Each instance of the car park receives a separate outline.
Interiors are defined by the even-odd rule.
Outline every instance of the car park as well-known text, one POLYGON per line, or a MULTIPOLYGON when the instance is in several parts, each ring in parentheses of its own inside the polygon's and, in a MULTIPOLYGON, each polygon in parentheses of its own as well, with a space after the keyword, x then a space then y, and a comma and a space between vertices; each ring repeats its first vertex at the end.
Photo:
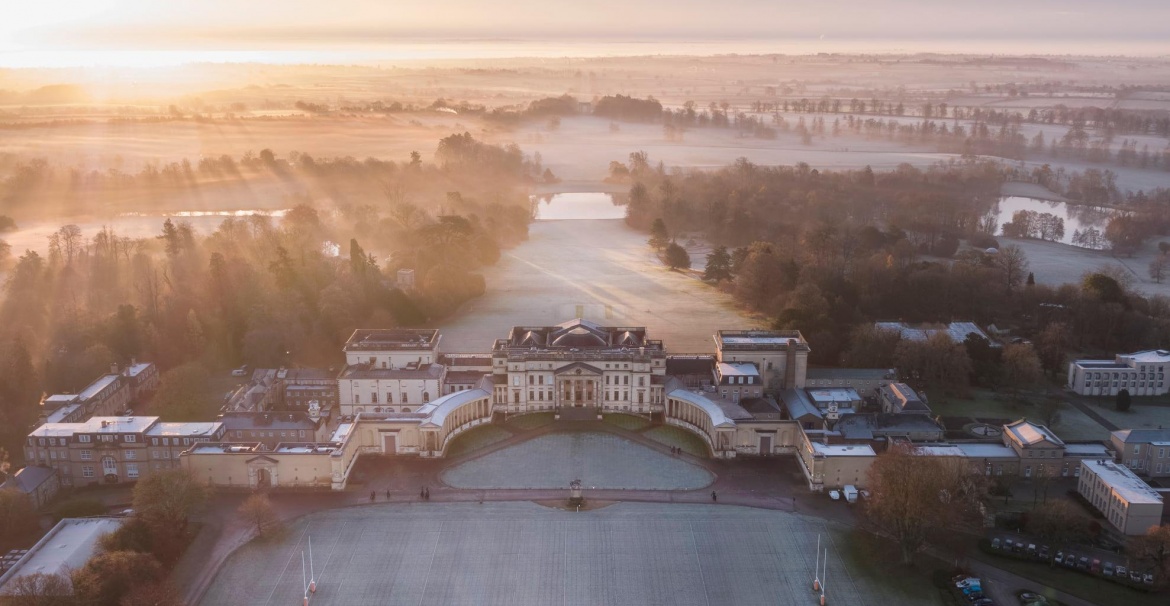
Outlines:
POLYGON ((1048 545, 1044 545, 1039 548, 1038 557, 1042 560, 1048 560, 1050 557, 1050 549, 1048 545))
POLYGON ((991 542, 991 548, 994 549, 999 550, 1001 547, 1001 539, 999 538, 994 538, 991 542))

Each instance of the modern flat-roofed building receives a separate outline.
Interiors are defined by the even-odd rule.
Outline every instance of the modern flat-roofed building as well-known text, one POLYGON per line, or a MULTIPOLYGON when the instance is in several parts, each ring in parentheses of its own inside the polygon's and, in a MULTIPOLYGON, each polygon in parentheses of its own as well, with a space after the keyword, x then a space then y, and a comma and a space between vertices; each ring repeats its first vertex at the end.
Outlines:
POLYGON ((1126 467, 1107 460, 1083 460, 1077 491, 1103 513, 1113 527, 1122 534, 1130 536, 1145 534, 1149 528, 1160 525, 1164 507, 1162 496, 1126 467))
POLYGON ((157 416, 118 416, 114 417, 93 417, 82 423, 46 423, 33 430, 26 439, 25 459, 30 464, 50 467, 57 470, 62 486, 72 486, 135 481, 155 470, 174 468, 178 453, 196 443, 221 441, 224 433, 223 424, 216 422, 176 423, 160 423, 157 416))
POLYGON ((872 447, 866 444, 824 444, 819 437, 818 432, 801 432, 802 440, 797 452, 797 457, 810 491, 821 492, 827 489, 838 489, 846 485, 852 484, 858 488, 864 488, 868 483, 868 471, 877 456, 872 447))
POLYGON ((439 345, 441 337, 437 329, 418 329, 397 328, 393 329, 357 329, 343 347, 347 365, 366 365, 371 368, 398 369, 437 363, 439 345))
POLYGON ((1170 364, 1170 350, 1160 350, 1143 351, 1130 354, 1117 354, 1113 360, 1075 360, 1069 363, 1067 387, 1077 394, 1089 396, 1114 396, 1124 388, 1133 396, 1151 396, 1164 395, 1170 392, 1165 379, 1166 369, 1170 364))
POLYGON ((124 518, 65 518, 59 522, 10 568, 0 576, 0 596, 11 595, 13 591, 13 582, 21 577, 35 574, 62 575, 72 591, 70 572, 81 568, 98 550, 98 542, 101 537, 117 530, 124 522, 124 518))
POLYGON ((716 359, 719 363, 742 362, 753 362, 756 366, 766 389, 775 390, 806 387, 807 360, 810 348, 800 331, 737 330, 721 330, 715 335, 716 359))

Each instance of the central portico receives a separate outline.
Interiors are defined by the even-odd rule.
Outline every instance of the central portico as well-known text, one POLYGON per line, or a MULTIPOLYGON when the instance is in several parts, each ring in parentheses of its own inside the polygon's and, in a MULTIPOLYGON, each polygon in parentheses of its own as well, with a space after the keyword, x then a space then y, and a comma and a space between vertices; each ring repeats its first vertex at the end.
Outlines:
POLYGON ((645 327, 605 327, 579 318, 554 326, 516 326, 510 332, 508 338, 495 341, 492 354, 492 376, 494 387, 494 404, 510 413, 545 411, 566 412, 568 417, 585 418, 605 412, 623 412, 649 414, 663 410, 666 354, 661 341, 647 339, 645 327))

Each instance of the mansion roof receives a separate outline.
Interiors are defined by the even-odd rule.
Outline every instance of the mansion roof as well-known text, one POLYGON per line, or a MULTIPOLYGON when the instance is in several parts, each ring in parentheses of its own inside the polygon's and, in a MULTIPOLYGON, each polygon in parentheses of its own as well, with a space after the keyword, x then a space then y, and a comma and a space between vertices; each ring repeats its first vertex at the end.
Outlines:
POLYGON ((645 327, 609 327, 578 318, 553 326, 516 326, 511 329, 508 338, 497 340, 493 348, 493 354, 506 354, 511 357, 563 358, 575 353, 586 352, 591 359, 602 359, 597 356, 609 356, 622 359, 650 355, 664 355, 665 351, 661 341, 648 339, 645 327))

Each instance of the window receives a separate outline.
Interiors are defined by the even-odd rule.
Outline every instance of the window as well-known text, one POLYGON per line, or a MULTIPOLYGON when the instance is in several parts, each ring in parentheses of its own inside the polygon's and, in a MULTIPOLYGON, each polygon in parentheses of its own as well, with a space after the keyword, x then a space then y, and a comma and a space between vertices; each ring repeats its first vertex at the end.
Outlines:
POLYGON ((612 378, 608 375, 606 375, 605 379, 605 383, 606 385, 610 385, 611 384, 610 379, 612 378))
POLYGON ((92 460, 92 450, 80 450, 80 460, 87 461, 92 460))
POLYGON ((531 389, 528 393, 528 399, 530 400, 535 400, 534 393, 531 389))
POLYGON ((133 443, 136 442, 136 436, 134 435, 126 435, 125 437, 125 441, 129 443, 133 443))
POLYGON ((638 379, 638 386, 640 387, 644 387, 645 376, 640 376, 638 379))
POLYGON ((353 393, 353 404, 361 404, 360 398, 360 394, 355 393, 354 395, 353 393))
POLYGON ((388 404, 392 404, 394 403, 393 396, 392 392, 388 392, 386 395, 386 403, 388 404))
POLYGON ((546 378, 542 375, 538 377, 538 384, 540 385, 544 385, 544 379, 546 378))
POLYGON ((376 404, 378 403, 378 394, 377 392, 373 392, 372 394, 371 392, 371 403, 376 404))
POLYGON ((1133 452, 1134 455, 1140 454, 1140 445, 1135 444, 1133 452))
POLYGON ((627 375, 625 376, 623 376, 623 384, 625 385, 629 385, 629 376, 627 375))
POLYGON ((130 449, 132 450, 126 450, 123 457, 127 460, 137 460, 137 451, 130 449))
POLYGON ((128 479, 137 479, 139 475, 137 463, 126 463, 126 474, 128 479))
POLYGON ((520 379, 519 375, 513 375, 513 385, 515 386, 519 386, 520 384, 520 379))
POLYGON ((407 392, 402 392, 401 397, 401 403, 405 404, 409 402, 408 396, 407 392))
POLYGON ((151 458, 156 459, 160 458, 159 450, 155 449, 151 451, 151 458))
POLYGON ((86 466, 82 466, 82 474, 84 478, 94 478, 94 467, 88 465, 86 466))
POLYGON ((536 378, 532 375, 528 375, 528 384, 530 385, 534 385, 535 379, 536 378))
POLYGON ((751 385, 752 384, 753 384, 754 377, 749 376, 748 378, 747 376, 747 384, 751 385))
POLYGON ((83 443, 89 443, 91 440, 91 436, 87 435, 83 435, 79 436, 79 441, 83 443))

